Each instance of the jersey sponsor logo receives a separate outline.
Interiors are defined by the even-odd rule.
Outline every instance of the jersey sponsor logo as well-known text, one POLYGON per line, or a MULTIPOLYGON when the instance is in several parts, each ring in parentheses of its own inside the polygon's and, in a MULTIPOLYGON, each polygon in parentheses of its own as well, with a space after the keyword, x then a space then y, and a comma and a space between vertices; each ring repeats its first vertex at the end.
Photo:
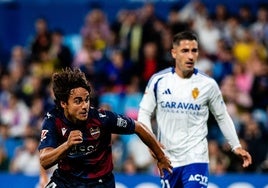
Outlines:
POLYGON ((198 96, 199 94, 199 92, 198 88, 194 88, 192 91, 192 95, 195 100, 198 96))
POLYGON ((79 144, 78 145, 74 145, 71 149, 68 155, 69 157, 73 158, 81 156, 83 156, 93 153, 95 150, 96 152, 97 147, 95 145, 79 144))
POLYGON ((95 139, 98 139, 100 135, 100 128, 98 127, 92 127, 90 128, 90 132, 91 136, 95 139))
POLYGON ((124 119, 120 117, 118 117, 117 120, 117 125, 118 127, 122 127, 125 128, 127 125, 127 121, 124 119))
POLYGON ((48 132, 48 130, 42 130, 41 133, 41 143, 45 138, 46 140, 46 135, 48 132))
POLYGON ((165 109, 166 108, 173 109, 177 109, 190 110, 199 111, 201 109, 201 105, 200 104, 186 103, 182 102, 168 101, 161 101, 160 103, 161 107, 165 109))
POLYGON ((191 174, 188 180, 189 181, 196 181, 200 183, 198 184, 201 184, 205 186, 209 185, 208 184, 208 177, 200 174, 191 174))

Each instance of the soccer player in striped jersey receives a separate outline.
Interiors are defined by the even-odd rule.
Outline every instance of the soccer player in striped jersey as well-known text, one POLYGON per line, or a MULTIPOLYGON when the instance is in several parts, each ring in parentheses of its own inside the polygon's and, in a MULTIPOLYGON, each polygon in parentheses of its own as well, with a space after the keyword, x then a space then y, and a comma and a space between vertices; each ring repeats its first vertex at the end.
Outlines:
POLYGON ((52 86, 56 104, 56 108, 47 113, 43 122, 41 138, 39 149, 40 151, 41 175, 44 175, 44 169, 47 169, 57 164, 57 168, 52 175, 50 181, 46 187, 47 188, 115 188, 115 179, 113 173, 112 152, 111 137, 112 133, 119 134, 137 134, 142 141, 152 150, 157 159, 157 164, 162 176, 164 169, 172 173, 172 167, 169 160, 165 155, 155 137, 144 125, 130 118, 110 111, 100 110, 90 107, 90 95, 91 89, 86 78, 84 73, 79 69, 67 68, 61 72, 54 73, 52 79, 52 86))
POLYGON ((144 95, 140 104, 140 109, 138 115, 138 121, 150 126, 148 128, 156 134, 159 141, 165 148, 165 153, 172 162, 173 170, 173 174, 165 173, 165 177, 161 180, 163 187, 170 188, 176 188, 180 187, 187 188, 204 188, 208 186, 209 164, 207 136, 208 130, 207 123, 209 115, 209 110, 213 114, 223 134, 229 143, 234 154, 242 158, 242 166, 247 168, 252 162, 251 155, 241 147, 233 122, 228 113, 220 90, 215 80, 197 70, 194 66, 198 58, 198 39, 194 32, 189 31, 185 31, 175 35, 173 39, 173 46, 170 53, 175 60, 175 67, 168 68, 153 75, 148 82, 144 95), (156 128, 152 126, 151 121, 154 111, 156 114, 156 128))

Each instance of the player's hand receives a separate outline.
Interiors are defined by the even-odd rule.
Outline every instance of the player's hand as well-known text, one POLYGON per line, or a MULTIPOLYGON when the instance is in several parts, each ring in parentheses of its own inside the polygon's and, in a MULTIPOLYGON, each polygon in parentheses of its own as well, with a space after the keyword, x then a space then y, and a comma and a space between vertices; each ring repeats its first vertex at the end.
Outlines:
MULTIPOLYGON (((157 164, 160 174, 161 177, 165 176, 164 175, 163 169, 164 171, 164 169, 168 171, 171 175, 172 172, 172 168, 174 167, 171 166, 171 162, 165 155, 163 158, 159 159, 158 160, 155 154, 150 150, 149 150, 152 156, 155 160, 157 160, 157 164)), ((162 143, 158 142, 159 147, 163 149, 165 149, 165 147, 162 143)))
POLYGON ((172 173, 172 168, 173 168, 171 164, 171 161, 165 156, 160 159, 158 159, 157 164, 160 174, 161 177, 165 176, 164 175, 164 170, 167 170, 171 175, 172 173))
POLYGON ((67 143, 68 147, 70 147, 77 144, 82 143, 83 139, 82 132, 78 130, 73 130, 75 131, 71 131, 68 138, 67 143))
POLYGON ((238 149, 237 147, 234 151, 234 155, 235 154, 243 160, 243 164, 241 165, 245 168, 248 167, 251 163, 252 165, 252 158, 250 154, 245 150, 240 147, 238 149))

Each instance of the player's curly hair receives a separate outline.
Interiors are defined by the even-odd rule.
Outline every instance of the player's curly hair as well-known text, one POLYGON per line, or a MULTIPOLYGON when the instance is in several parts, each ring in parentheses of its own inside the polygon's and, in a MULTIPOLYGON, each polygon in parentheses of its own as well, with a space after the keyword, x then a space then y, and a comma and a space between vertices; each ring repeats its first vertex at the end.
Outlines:
POLYGON ((73 69, 69 67, 68 67, 64 69, 63 68, 61 72, 57 72, 52 75, 52 88, 55 98, 55 102, 58 107, 60 107, 60 101, 62 101, 67 102, 69 98, 70 94, 70 91, 75 88, 81 87, 85 89, 90 93, 91 91, 90 85, 84 73, 80 69, 76 68, 73 69))

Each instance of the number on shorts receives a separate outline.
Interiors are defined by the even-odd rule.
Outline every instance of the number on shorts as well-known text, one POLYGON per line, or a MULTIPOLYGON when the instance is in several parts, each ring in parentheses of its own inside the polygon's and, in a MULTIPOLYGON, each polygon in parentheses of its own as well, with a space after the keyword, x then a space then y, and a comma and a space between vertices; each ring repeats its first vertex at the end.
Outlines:
POLYGON ((163 188, 170 188, 170 185, 168 180, 161 179, 161 182, 160 180, 162 187, 163 188))

